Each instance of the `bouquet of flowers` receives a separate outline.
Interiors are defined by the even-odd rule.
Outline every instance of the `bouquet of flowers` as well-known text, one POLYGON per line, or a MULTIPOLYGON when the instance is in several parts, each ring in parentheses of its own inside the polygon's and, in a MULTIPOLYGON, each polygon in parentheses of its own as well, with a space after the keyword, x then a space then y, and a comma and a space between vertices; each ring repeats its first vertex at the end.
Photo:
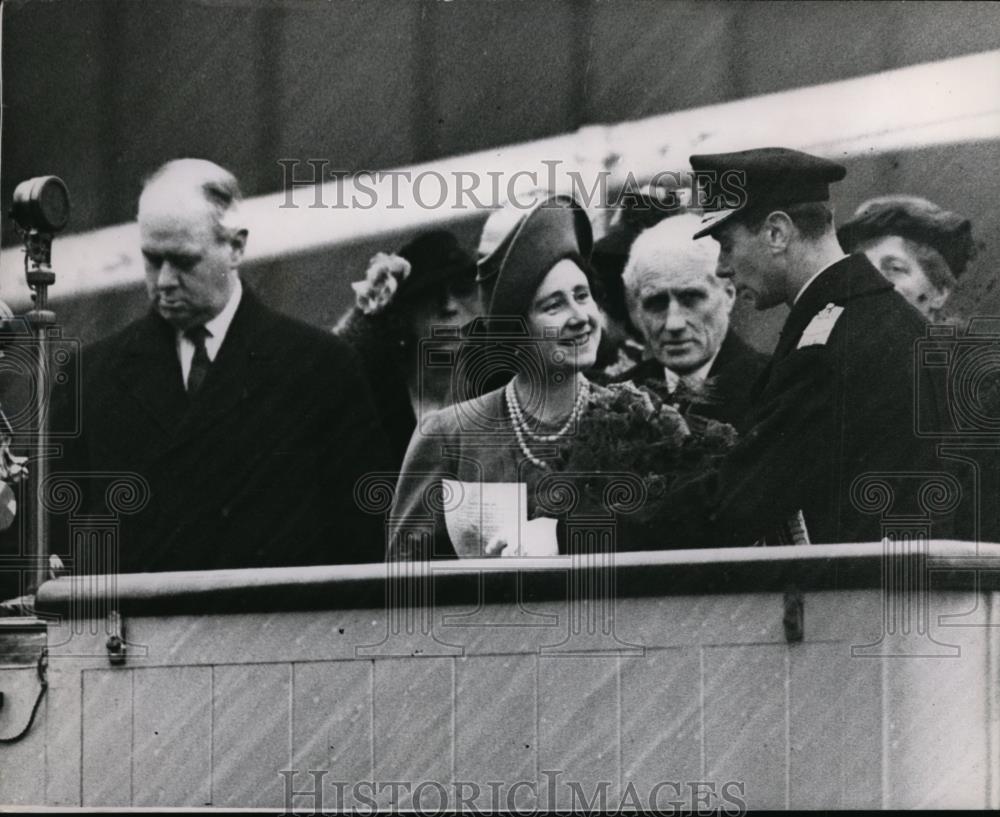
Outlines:
POLYGON ((648 523, 669 517, 669 498, 674 489, 707 473, 736 442, 737 433, 730 425, 694 415, 685 416, 666 397, 647 387, 625 382, 604 387, 591 385, 590 406, 580 419, 571 443, 564 452, 560 467, 562 474, 578 476, 580 489, 589 503, 606 502, 606 482, 600 475, 627 473, 641 480, 644 490, 644 501, 634 514, 636 521, 648 523))

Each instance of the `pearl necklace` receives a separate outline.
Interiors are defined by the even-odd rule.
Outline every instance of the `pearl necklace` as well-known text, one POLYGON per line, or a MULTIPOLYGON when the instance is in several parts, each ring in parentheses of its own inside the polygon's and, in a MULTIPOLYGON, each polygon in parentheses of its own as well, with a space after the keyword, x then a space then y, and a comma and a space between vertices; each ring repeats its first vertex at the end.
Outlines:
POLYGON ((529 447, 527 441, 529 437, 539 442, 556 442, 574 427, 586 403, 589 392, 589 382, 581 374, 577 374, 577 394, 573 409, 564 425, 554 434, 543 435, 532 432, 528 426, 525 414, 518 400, 513 379, 505 389, 505 396, 515 436, 522 452, 528 460, 538 467, 544 469, 550 468, 549 464, 535 456, 529 447))

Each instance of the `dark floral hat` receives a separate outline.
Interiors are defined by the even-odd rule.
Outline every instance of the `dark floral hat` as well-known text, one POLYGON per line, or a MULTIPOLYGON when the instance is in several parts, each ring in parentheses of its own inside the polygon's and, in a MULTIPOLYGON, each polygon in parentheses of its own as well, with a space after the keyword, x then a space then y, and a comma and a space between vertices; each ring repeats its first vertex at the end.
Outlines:
POLYGON ((446 230, 434 230, 419 235, 401 248, 397 254, 411 264, 411 273, 400 286, 397 296, 400 300, 411 300, 432 289, 455 280, 462 280, 470 285, 474 284, 476 275, 476 261, 472 254, 463 248, 454 234, 446 230))

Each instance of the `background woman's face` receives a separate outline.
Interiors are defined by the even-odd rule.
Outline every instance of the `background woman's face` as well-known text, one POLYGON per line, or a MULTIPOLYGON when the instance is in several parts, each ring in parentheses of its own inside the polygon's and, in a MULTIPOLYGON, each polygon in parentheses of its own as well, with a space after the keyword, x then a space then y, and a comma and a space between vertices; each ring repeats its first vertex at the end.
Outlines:
POLYGON ((933 320, 937 312, 942 309, 950 294, 950 289, 940 288, 933 283, 920 259, 912 252, 904 239, 899 236, 885 236, 873 240, 859 248, 890 282, 901 295, 929 319, 933 320))
POLYGON ((578 371, 588 369, 595 363, 601 331, 600 313, 592 295, 587 277, 577 264, 564 258, 552 267, 539 286, 526 316, 531 333, 534 337, 552 340, 552 353, 547 347, 545 357, 560 368, 567 367, 578 371))
POLYGON ((483 314, 478 289, 474 281, 453 281, 432 291, 413 303, 409 310, 410 322, 413 333, 418 340, 432 337, 432 329, 438 327, 461 327, 483 314))

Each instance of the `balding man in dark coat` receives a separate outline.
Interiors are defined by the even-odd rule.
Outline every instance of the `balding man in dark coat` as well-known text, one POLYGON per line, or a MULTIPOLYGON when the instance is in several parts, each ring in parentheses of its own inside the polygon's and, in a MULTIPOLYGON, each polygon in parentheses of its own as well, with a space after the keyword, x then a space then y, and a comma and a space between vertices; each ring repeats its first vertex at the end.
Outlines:
POLYGON ((358 478, 385 467, 387 448, 356 358, 343 341, 270 310, 241 282, 238 271, 247 235, 239 216, 239 190, 234 178, 219 166, 199 160, 178 160, 163 167, 147 184, 140 199, 138 218, 152 311, 123 330, 83 351, 82 434, 55 470, 70 471, 85 492, 82 511, 108 514, 111 496, 100 484, 102 474, 129 474, 149 501, 122 509, 116 569, 126 572, 299 565, 381 561, 384 551, 381 519, 359 507, 353 492, 358 478))

